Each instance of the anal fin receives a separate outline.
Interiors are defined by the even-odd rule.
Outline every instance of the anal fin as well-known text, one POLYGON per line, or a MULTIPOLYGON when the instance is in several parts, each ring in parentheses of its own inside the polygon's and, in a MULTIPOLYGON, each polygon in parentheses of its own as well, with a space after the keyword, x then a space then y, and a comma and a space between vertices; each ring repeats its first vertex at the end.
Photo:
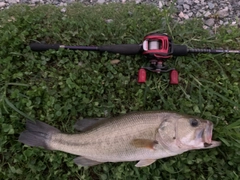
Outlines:
POLYGON ((85 166, 92 166, 104 163, 105 162, 101 162, 93 160, 83 157, 78 157, 74 159, 74 163, 78 165, 85 166))
POLYGON ((156 161, 156 159, 145 159, 141 160, 134 166, 139 167, 145 167, 150 165, 156 161))

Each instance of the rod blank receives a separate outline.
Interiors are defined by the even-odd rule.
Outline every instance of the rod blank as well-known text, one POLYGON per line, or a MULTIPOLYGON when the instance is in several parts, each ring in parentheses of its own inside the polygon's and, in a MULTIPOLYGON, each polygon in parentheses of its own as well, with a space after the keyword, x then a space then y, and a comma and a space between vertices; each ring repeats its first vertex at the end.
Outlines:
POLYGON ((225 53, 229 53, 240 54, 240 50, 231 50, 217 49, 188 49, 188 52, 191 53, 209 53, 214 54, 225 53))

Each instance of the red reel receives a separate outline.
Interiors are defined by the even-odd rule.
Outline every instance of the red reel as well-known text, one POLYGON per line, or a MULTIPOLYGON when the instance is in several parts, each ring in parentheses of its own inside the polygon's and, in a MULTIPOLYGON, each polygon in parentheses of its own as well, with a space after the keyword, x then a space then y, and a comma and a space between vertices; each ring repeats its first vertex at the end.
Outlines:
POLYGON ((173 52, 172 48, 171 47, 172 42, 171 38, 167 35, 163 34, 159 34, 153 33, 155 34, 150 34, 144 37, 143 46, 143 54, 148 56, 152 56, 158 59, 165 59, 170 58, 173 52))

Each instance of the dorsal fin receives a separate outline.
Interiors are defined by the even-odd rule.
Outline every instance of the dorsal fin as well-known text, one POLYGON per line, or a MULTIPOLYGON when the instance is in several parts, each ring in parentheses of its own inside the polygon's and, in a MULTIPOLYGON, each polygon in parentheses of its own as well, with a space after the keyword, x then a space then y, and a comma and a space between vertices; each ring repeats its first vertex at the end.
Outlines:
POLYGON ((84 119, 76 121, 76 122, 74 126, 75 129, 79 131, 85 131, 90 129, 100 122, 101 122, 107 118, 94 118, 90 119, 86 118, 88 119, 84 119))

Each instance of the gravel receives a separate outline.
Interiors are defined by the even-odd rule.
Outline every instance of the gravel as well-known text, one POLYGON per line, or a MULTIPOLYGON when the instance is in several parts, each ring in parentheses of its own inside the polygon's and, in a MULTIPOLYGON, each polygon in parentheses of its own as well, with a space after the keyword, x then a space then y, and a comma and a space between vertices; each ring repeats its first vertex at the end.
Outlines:
POLYGON ((211 18, 209 20, 208 18, 205 22, 205 26, 206 25, 210 27, 214 25, 215 21, 215 19, 211 18))
MULTIPOLYGON (((202 19, 204 23, 203 29, 207 29, 216 28, 223 25, 227 25, 227 24, 240 26, 240 20, 238 20, 240 17, 240 0, 135 0, 136 4, 142 3, 147 4, 152 4, 158 7, 160 11, 165 8, 175 7, 177 11, 176 15, 173 17, 176 21, 181 22, 185 21, 187 19, 195 18, 202 19)), ((4 0, 0 0, 0 10, 7 9, 11 5, 23 3, 28 4, 32 6, 38 4, 51 4, 62 7, 61 12, 65 14, 67 4, 74 2, 79 0, 4 0)), ((82 2, 87 5, 102 4, 110 2, 117 2, 124 3, 127 1, 125 0, 80 0, 82 2)), ((128 2, 133 0, 127 0, 128 2)))

